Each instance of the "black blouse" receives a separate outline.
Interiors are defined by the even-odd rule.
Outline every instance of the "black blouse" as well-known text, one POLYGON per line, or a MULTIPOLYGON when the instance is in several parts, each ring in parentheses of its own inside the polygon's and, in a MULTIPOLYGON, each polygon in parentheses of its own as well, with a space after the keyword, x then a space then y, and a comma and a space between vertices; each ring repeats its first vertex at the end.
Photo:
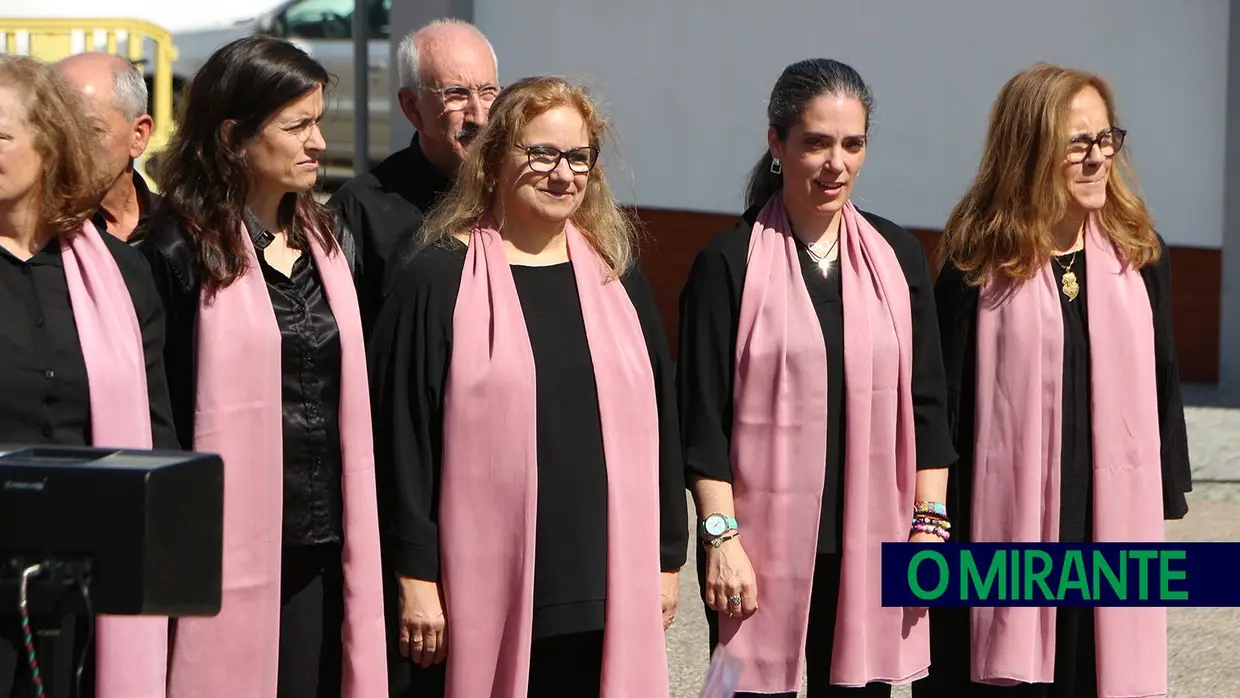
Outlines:
MULTIPOLYGON (((716 236, 697 256, 680 299, 680 323, 678 387, 686 465, 690 480, 707 479, 732 482, 730 447, 736 338, 753 224, 759 209, 748 210, 737 225, 716 236)), ((909 285, 913 331, 913 373, 911 385, 916 433, 917 468, 928 469, 948 467, 956 458, 947 429, 945 386, 930 273, 924 250, 916 238, 891 221, 866 213, 866 217, 893 248, 909 285)), ((844 333, 838 261, 828 279, 822 276, 804 244, 799 246, 802 274, 824 338, 828 363, 827 458, 817 552, 832 553, 840 551, 843 524, 845 391, 843 365, 844 333)))
MULTIPOLYGON (((69 295, 59 240, 54 238, 26 262, 0 247, 0 364, 0 442, 11 444, 53 444, 69 446, 87 446, 91 444, 89 392, 85 364, 69 295)), ((164 367, 164 313, 149 270, 138 253, 110 235, 101 236, 114 257, 131 296, 140 325, 147 372, 147 384, 151 415, 153 446, 158 449, 179 450, 173 426, 164 367)))
MULTIPOLYGON (((1081 290, 1074 301, 1059 293, 1064 325, 1063 397, 1060 536, 1062 542, 1092 541, 1092 433, 1089 335, 1087 305, 1088 283, 1083 250, 1057 257, 1053 263, 1059 285, 1067 268, 1075 274, 1081 290)), ((935 286, 948 380, 949 420, 960 460, 949 483, 948 509, 953 519, 953 540, 968 541, 971 515, 973 477, 972 466, 975 443, 974 421, 976 398, 976 325, 980 289, 964 283, 963 274, 951 265, 943 269, 935 286)), ((1191 472, 1182 397, 1173 337, 1170 298, 1170 260, 1165 244, 1160 238, 1162 253, 1158 262, 1141 270, 1153 310, 1155 363, 1160 427, 1164 518, 1180 519, 1188 512, 1185 494, 1191 490, 1191 472)))
MULTIPOLYGON (((312 255, 306 250, 295 263, 289 278, 266 263, 263 250, 273 238, 252 215, 245 217, 281 333, 284 486, 282 542, 286 545, 304 545, 342 541, 342 452, 339 427, 341 359, 339 332, 312 255)), ((201 286, 200 271, 182 225, 170 215, 157 214, 138 247, 148 258, 168 317, 167 363, 173 409, 180 439, 187 449, 193 446, 193 418, 196 402, 196 326, 201 286)))
MULTIPOLYGON (((540 267, 511 267, 536 366, 537 506, 534 600, 534 635, 538 637, 602 629, 606 584, 607 472, 592 361, 571 263, 540 267)), ((452 347, 453 316, 467 248, 456 241, 424 250, 410 261, 376 321, 371 350, 376 422, 376 458, 385 553, 393 569, 403 576, 437 582, 440 572, 437 508, 442 445, 442 408, 452 347)), ((683 469, 680 458, 672 363, 652 293, 640 270, 635 269, 622 278, 644 330, 655 379, 659 415, 661 564, 665 571, 679 570, 687 558, 688 526, 683 469)))

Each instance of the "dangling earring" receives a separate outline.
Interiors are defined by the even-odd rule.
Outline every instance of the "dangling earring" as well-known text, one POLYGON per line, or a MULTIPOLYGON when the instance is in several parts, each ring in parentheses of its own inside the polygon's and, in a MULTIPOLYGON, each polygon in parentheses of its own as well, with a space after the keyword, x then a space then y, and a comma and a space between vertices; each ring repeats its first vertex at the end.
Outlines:
POLYGON ((782 164, 778 158, 773 158, 770 167, 770 172, 777 175, 782 173, 782 164))

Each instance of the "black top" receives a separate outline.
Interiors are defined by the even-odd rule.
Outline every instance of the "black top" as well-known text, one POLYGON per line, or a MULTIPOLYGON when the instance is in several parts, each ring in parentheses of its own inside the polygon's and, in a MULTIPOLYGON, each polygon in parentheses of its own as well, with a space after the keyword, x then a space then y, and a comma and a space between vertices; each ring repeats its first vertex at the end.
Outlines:
MULTIPOLYGON (((266 263, 263 250, 273 238, 252 215, 246 219, 281 334, 284 492, 283 505, 283 542, 288 546, 342 541, 342 454, 339 420, 341 353, 338 329, 312 255, 306 250, 295 263, 290 279, 266 263)), ((185 448, 192 448, 196 391, 196 325, 201 287, 200 271, 182 225, 171 215, 158 214, 151 224, 145 240, 139 247, 149 261, 168 316, 168 339, 166 353, 172 404, 180 439, 185 448)))
MULTIPOLYGON (((138 245, 145 235, 147 225, 158 207, 162 202, 162 197, 152 192, 144 179, 137 169, 132 169, 132 176, 139 208, 139 218, 133 232, 125 242, 132 246, 138 245)), ((107 218, 101 209, 95 212, 91 218, 93 224, 100 233, 107 232, 107 218)))
MULTIPOLYGON (((90 422, 90 396, 84 359, 70 300, 59 240, 54 238, 25 263, 1 247, 0 251, 0 364, 0 442, 12 444, 52 444, 70 446, 89 446, 92 441, 90 422)), ((138 253, 110 235, 101 236, 114 257, 131 296, 141 330, 147 375, 154 448, 178 450, 164 369, 164 312, 149 270, 138 253)))
POLYGON ((422 152, 416 133, 409 147, 392 154, 372 170, 345 183, 329 200, 328 205, 337 210, 339 226, 354 239, 360 253, 359 296, 364 327, 368 333, 380 308, 383 298, 395 278, 386 271, 389 260, 405 242, 411 240, 421 225, 425 215, 451 185, 451 181, 432 165, 422 152))
MULTIPOLYGON (((536 367, 537 506, 534 605, 534 634, 540 636, 602 629, 606 585, 607 477, 593 366, 571 263, 541 267, 512 266, 536 367)), ((375 446, 385 555, 394 571, 411 578, 438 581, 440 570, 437 504, 442 447, 442 406, 452 347, 453 318, 467 247, 455 241, 420 252, 409 264, 376 322, 372 352, 376 429, 375 446)), ((641 271, 635 268, 621 280, 641 320, 652 364, 659 414, 661 559, 663 571, 680 570, 687 557, 688 527, 684 478, 676 420, 673 366, 652 293, 641 271)))
MULTIPOLYGON (((747 211, 740 222, 713 239, 696 257, 680 301, 680 326, 678 387, 686 464, 690 480, 707 479, 731 482, 733 475, 730 459, 736 338, 752 228, 759 208, 747 211)), ((913 374, 911 384, 916 434, 917 467, 921 469, 946 468, 956 459, 947 430, 945 387, 930 272, 923 247, 915 237, 889 220, 863 213, 894 250, 909 285, 913 333, 913 374)), ((823 277, 803 244, 799 246, 802 272, 825 341, 828 374, 827 459, 818 542, 818 553, 839 552, 842 538, 845 436, 844 333, 838 261, 828 279, 823 277)))
MULTIPOLYGON (((1087 307, 1088 284, 1083 251, 1058 257, 1053 263, 1059 284, 1069 264, 1081 290, 1074 301, 1059 293, 1064 322, 1064 338, 1060 537, 1061 542, 1092 541, 1092 431, 1089 338, 1087 307)), ((966 285, 961 271, 950 265, 943 269, 935 286, 948 380, 949 420, 960 459, 949 484, 948 510, 953 520, 953 540, 968 540, 971 519, 976 388, 976 332, 980 288, 966 285)), ((1141 271, 1153 309, 1155 363, 1160 427, 1165 519, 1180 519, 1188 512, 1185 494, 1191 490, 1191 473, 1182 398, 1173 338, 1170 297, 1170 260, 1165 244, 1160 238, 1162 253, 1159 261, 1141 271)))

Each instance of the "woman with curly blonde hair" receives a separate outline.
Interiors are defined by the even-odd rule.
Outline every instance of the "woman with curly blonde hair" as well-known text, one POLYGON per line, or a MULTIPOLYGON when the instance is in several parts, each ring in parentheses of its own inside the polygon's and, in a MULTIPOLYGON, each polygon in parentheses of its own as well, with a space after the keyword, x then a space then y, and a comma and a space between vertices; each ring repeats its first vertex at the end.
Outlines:
POLYGON ((452 698, 483 695, 668 696, 669 687, 663 633, 675 613, 678 572, 686 558, 687 518, 671 359, 651 290, 637 267, 635 227, 617 206, 598 162, 607 124, 584 90, 555 77, 521 80, 500 93, 450 192, 425 221, 419 251, 404 268, 376 323, 372 360, 381 484, 385 554, 398 582, 389 622, 399 654, 426 670, 446 666, 446 694, 452 698))
MULTIPOLYGON (((1184 517, 1191 479, 1172 331, 1168 256, 1143 200, 1129 187, 1133 179, 1111 89, 1099 75, 1041 63, 1011 78, 993 106, 984 154, 975 181, 949 218, 940 250, 944 265, 935 287, 948 380, 949 414, 961 459, 952 476, 947 505, 955 514, 953 541, 1063 543, 1164 540, 1164 520, 1184 517)), ((932 610, 933 669, 916 690, 923 696, 1013 695, 1064 698, 1165 695, 1167 688, 1166 610, 1157 608, 1006 607, 932 610)))
MULTIPOLYGON (((141 255, 121 241, 98 231, 89 220, 106 188, 96 158, 100 147, 76 93, 47 65, 27 57, 0 55, 0 299, 0 443, 127 448, 177 448, 162 354, 165 315, 150 271, 141 255)), ((143 698, 162 693, 168 625, 167 618, 98 617, 95 649, 85 655, 83 694, 103 698, 143 698)), ((0 610, 0 693, 1 697, 36 695, 36 685, 47 678, 36 671, 38 657, 28 664, 18 617, 0 610)), ((88 649, 85 618, 74 633, 61 636, 77 645, 75 655, 88 649)), ((69 686, 47 686, 54 695, 69 695, 69 686)), ((44 619, 35 617, 32 631, 42 631, 44 619)))

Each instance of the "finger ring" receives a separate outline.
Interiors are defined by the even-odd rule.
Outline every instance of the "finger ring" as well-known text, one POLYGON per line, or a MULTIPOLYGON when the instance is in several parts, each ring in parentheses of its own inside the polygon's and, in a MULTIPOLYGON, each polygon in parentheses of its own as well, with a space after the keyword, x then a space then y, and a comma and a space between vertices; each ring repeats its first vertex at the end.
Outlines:
POLYGON ((742 602, 742 597, 739 595, 730 596, 728 600, 730 605, 735 606, 740 606, 742 602))

